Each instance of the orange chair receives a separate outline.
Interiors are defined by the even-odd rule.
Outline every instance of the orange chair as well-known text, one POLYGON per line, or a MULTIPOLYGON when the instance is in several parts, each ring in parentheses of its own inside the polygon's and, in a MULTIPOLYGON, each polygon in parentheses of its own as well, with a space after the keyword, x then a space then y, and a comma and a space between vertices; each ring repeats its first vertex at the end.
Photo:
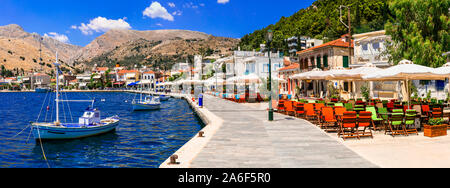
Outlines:
POLYGON ((369 128, 372 124, 372 112, 363 111, 359 113, 358 124, 357 132, 359 137, 372 137, 373 139, 373 135, 371 129, 369 128), (364 128, 363 130, 359 130, 362 128, 364 128))
POLYGON ((285 110, 285 114, 290 116, 294 116, 295 114, 295 110, 293 106, 293 101, 285 101, 285 108, 286 106, 285 110))
POLYGON ((245 95, 240 95, 239 98, 238 103, 245 103, 246 101, 245 95))
POLYGON ((356 138, 360 139, 360 138, 356 129, 357 125, 357 113, 353 111, 354 112, 345 112, 340 125, 340 131, 338 135, 340 137, 342 134, 342 138, 345 140, 347 138, 356 138))
POLYGON ((347 109, 343 107, 335 107, 335 110, 334 108, 335 112, 336 120, 340 121, 340 120, 343 116, 346 111, 347 113, 347 109))
POLYGON ((304 105, 306 104, 302 103, 296 102, 294 104, 295 116, 299 118, 305 118, 305 112, 304 105))
POLYGON ((314 109, 314 104, 310 103, 306 104, 305 103, 304 107, 306 114, 306 120, 311 121, 313 124, 313 122, 317 122, 318 118, 316 117, 318 117, 316 111, 314 109))
POLYGON ((282 113, 286 112, 285 111, 285 106, 284 105, 285 101, 283 100, 279 100, 277 108, 277 112, 282 113))
POLYGON ((337 118, 336 120, 335 115, 332 107, 323 107, 321 110, 321 128, 325 130, 327 132, 338 131, 337 122, 337 118))

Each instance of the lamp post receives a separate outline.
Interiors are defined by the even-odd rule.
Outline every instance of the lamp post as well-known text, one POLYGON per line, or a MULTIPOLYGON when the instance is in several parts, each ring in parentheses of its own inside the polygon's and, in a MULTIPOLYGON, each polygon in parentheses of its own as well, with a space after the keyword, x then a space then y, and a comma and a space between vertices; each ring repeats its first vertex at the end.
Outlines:
POLYGON ((268 88, 269 92, 269 121, 273 121, 273 114, 272 97, 272 71, 271 54, 271 43, 273 38, 273 34, 272 30, 269 29, 267 35, 267 46, 268 50, 269 66, 268 68, 269 72, 268 88))

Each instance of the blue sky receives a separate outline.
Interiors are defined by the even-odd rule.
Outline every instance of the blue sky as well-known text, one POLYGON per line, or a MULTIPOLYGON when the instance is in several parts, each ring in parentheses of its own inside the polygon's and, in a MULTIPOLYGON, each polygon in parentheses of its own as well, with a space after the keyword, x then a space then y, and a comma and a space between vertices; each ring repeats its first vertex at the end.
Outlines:
POLYGON ((109 29, 114 28, 138 30, 179 29, 198 31, 218 36, 240 38, 247 34, 277 22, 283 16, 288 17, 303 8, 310 6, 314 0, 280 0, 276 1, 270 0, 57 0, 1 0, 0 13, 0 25, 17 24, 21 26, 28 32, 33 32, 54 37, 65 42, 82 46, 86 45, 109 29))

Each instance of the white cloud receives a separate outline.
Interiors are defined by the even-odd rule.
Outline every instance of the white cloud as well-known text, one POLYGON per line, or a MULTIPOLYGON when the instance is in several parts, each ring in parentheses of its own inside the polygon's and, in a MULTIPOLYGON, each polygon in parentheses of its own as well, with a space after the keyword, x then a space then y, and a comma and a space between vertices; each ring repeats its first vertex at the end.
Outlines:
POLYGON ((217 3, 222 4, 226 4, 231 0, 217 0, 217 3))
POLYGON ((89 21, 91 22, 88 24, 82 23, 81 26, 71 26, 72 29, 78 29, 85 35, 91 35, 95 32, 106 32, 112 29, 123 29, 127 30, 132 28, 131 27, 126 21, 125 22, 126 18, 116 20, 104 18, 105 17, 98 17, 89 21))
POLYGON ((177 16, 181 16, 182 15, 182 11, 177 11, 179 10, 175 11, 172 13, 172 15, 177 16))
POLYGON ((165 8, 158 2, 152 2, 152 4, 144 10, 143 15, 149 17, 153 19, 157 18, 161 18, 165 20, 172 21, 174 21, 174 17, 168 12, 166 8, 165 8))
POLYGON ((169 7, 173 8, 177 6, 172 2, 170 2, 168 3, 169 7))
POLYGON ((64 43, 68 43, 69 41, 68 37, 67 36, 63 34, 59 34, 55 32, 52 32, 44 34, 44 37, 52 38, 59 41, 64 43))

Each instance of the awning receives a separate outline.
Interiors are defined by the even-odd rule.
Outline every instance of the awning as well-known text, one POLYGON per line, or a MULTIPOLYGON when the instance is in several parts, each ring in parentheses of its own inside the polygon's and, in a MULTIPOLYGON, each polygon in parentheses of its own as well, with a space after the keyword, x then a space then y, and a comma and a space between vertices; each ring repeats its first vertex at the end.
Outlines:
POLYGON ((134 86, 139 84, 141 82, 139 81, 138 82, 134 82, 127 85, 129 86, 134 86))
POLYGON ((120 82, 115 82, 114 85, 124 85, 126 83, 122 81, 120 82))

